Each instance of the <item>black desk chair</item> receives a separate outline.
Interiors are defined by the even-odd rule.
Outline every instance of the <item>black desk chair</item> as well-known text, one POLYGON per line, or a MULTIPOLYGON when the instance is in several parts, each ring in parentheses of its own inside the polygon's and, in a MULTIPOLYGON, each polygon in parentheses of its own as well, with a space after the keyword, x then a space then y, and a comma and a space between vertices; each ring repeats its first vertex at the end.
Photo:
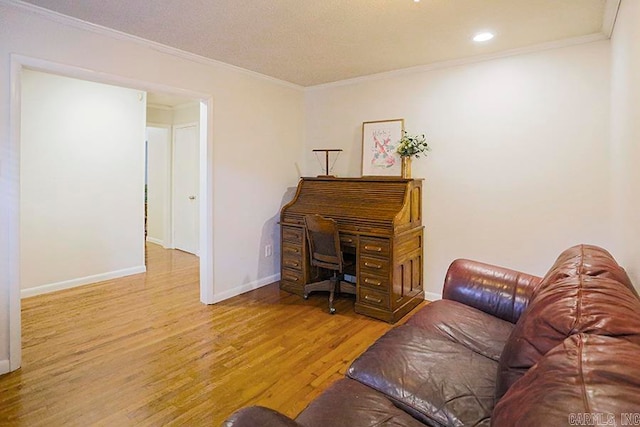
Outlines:
POLYGON ((310 292, 319 291, 329 291, 329 313, 334 314, 336 309, 333 306, 334 296, 335 292, 340 292, 356 294, 356 286, 351 283, 343 281, 346 268, 352 265, 351 263, 345 263, 342 251, 341 251, 339 234, 337 224, 333 219, 325 218, 319 215, 306 215, 304 219, 305 223, 307 239, 309 247, 310 263, 313 266, 332 271, 334 275, 329 279, 304 285, 304 298, 307 299, 310 292))

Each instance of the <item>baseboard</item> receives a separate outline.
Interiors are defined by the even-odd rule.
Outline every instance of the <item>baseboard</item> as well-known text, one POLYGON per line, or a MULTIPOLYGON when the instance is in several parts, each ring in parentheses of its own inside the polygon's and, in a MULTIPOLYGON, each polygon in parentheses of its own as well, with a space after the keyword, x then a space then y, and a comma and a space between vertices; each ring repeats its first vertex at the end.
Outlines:
POLYGON ((159 239, 147 236, 146 241, 151 243, 159 245, 163 247, 165 247, 165 243, 164 240, 159 239))
POLYGON ((65 281, 38 286, 21 290, 21 298, 29 297, 66 289, 72 288, 104 281, 118 278, 130 275, 142 273, 146 272, 146 265, 140 266, 114 271, 65 281))
POLYGON ((425 292, 425 300, 430 301, 434 301, 442 299, 442 295, 437 293, 429 292, 425 292))
POLYGON ((212 303, 216 303, 230 298, 241 294, 246 292, 254 290, 272 283, 280 280, 281 276, 280 273, 274 275, 263 278, 246 284, 238 286, 226 291, 219 293, 215 294, 212 303))
MULTIPOLYGON (((246 292, 251 291, 274 282, 279 281, 281 277, 280 273, 239 286, 235 287, 229 290, 214 295, 212 304, 228 299, 246 292)), ((437 293, 429 292, 425 292, 425 300, 434 301, 442 299, 442 295, 437 293)))
POLYGON ((10 361, 8 360, 0 360, 0 375, 10 372, 10 361))

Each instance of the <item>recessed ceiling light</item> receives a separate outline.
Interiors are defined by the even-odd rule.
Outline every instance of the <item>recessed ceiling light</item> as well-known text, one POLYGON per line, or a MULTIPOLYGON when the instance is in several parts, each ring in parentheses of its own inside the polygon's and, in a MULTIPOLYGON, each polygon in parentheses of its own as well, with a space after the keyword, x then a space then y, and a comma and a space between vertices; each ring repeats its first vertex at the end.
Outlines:
POLYGON ((477 33, 473 38, 473 40, 477 42, 482 42, 487 41, 493 38, 495 34, 488 32, 477 33))

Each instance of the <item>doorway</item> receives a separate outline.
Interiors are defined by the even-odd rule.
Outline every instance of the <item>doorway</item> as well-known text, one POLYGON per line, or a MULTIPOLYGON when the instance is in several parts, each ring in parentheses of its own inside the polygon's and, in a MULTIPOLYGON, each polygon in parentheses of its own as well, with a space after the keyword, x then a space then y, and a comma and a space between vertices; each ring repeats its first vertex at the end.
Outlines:
MULTIPOLYGON (((146 221, 146 241, 163 246, 164 248, 177 249, 199 256, 199 124, 196 122, 174 126, 148 123, 146 143, 146 177, 145 181, 146 195, 145 215, 146 221)), ((151 111, 156 106, 150 106, 147 111, 151 111)))
MULTIPOLYGON (((199 100, 200 128, 198 133, 199 167, 198 181, 200 185, 198 194, 199 204, 199 252, 201 257, 200 268, 200 301, 207 304, 214 300, 212 259, 210 255, 213 247, 212 220, 212 147, 211 129, 212 117, 212 100, 211 95, 126 78, 101 72, 82 69, 37 59, 14 55, 11 59, 11 85, 14 96, 11 103, 10 149, 8 153, 8 161, 12 164, 17 164, 19 160, 21 136, 20 132, 21 114, 21 74, 23 69, 27 69, 79 79, 139 90, 160 92, 199 100)), ((11 281, 9 315, 9 370, 19 369, 21 363, 20 266, 19 259, 20 237, 19 225, 20 211, 20 169, 11 167, 7 172, 9 185, 3 189, 3 200, 8 200, 9 233, 7 237, 10 250, 10 259, 8 277, 16 279, 11 281)))

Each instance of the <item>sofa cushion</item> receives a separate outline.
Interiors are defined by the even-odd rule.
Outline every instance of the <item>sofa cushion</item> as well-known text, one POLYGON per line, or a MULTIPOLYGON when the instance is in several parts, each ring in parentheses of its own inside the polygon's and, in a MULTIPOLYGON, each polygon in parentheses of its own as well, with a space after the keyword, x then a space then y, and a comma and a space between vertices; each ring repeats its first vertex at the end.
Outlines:
POLYGON ((507 389, 552 348, 556 346, 569 336, 580 332, 617 337, 640 344, 640 301, 634 297, 628 288, 613 280, 594 277, 580 276, 565 279, 557 282, 554 287, 548 287, 540 291, 525 313, 516 325, 503 351, 498 372, 496 395, 498 399, 505 393, 507 389))
POLYGON ((447 337, 451 340, 467 347, 474 351, 499 362, 503 348, 514 327, 513 323, 503 320, 479 310, 456 301, 448 300, 437 300, 424 307, 412 316, 406 323, 410 325, 433 331, 447 337))
POLYGON ((543 278, 541 283, 537 290, 539 291, 548 286, 552 286, 556 282, 571 277, 583 276, 607 278, 621 283, 628 287, 637 298, 638 294, 626 272, 615 260, 608 251, 600 247, 594 245, 580 244, 567 249, 560 254, 551 268, 543 278))
POLYGON ((458 426, 467 425, 488 425, 493 405, 497 362, 480 354, 440 333, 406 324, 391 330, 381 337, 350 366, 346 375, 385 394, 398 406, 423 422, 430 425, 458 426))
POLYGON ((492 426, 548 426, 571 425, 629 425, 637 423, 637 417, 640 410, 640 347, 627 341, 610 337, 582 334, 578 334, 570 337, 549 352, 519 380, 515 383, 497 404, 492 415, 492 426))
POLYGON ((385 425, 390 426, 396 426, 419 427, 424 425, 405 412, 395 406, 385 395, 356 381, 346 378, 335 382, 303 410, 296 419, 297 423, 305 427, 351 427, 356 426, 369 427, 385 425))
POLYGON ((559 344, 570 335, 582 332, 611 336, 619 336, 631 341, 640 343, 640 301, 633 290, 626 274, 604 249, 586 245, 581 245, 563 252, 543 281, 530 302, 528 307, 518 321, 505 345, 500 361, 496 386, 496 398, 499 399, 508 389, 515 382, 548 351, 559 344))

